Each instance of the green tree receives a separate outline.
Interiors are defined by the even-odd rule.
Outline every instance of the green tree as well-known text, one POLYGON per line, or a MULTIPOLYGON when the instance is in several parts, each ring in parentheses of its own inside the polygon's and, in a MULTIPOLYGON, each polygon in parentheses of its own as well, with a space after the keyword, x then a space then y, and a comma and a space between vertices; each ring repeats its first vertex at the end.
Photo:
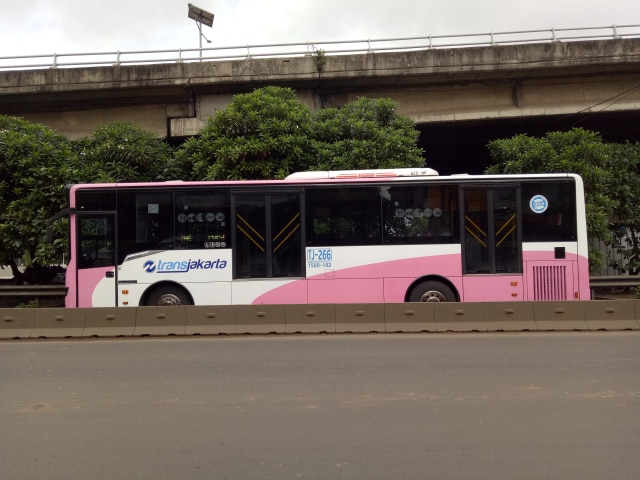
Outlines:
POLYGON ((82 167, 76 174, 74 181, 101 182, 135 182, 184 179, 185 173, 181 164, 175 159, 172 148, 161 138, 129 122, 112 122, 102 126, 90 135, 75 141, 73 145, 78 154, 82 167))
POLYGON ((419 134, 412 119, 397 114, 397 102, 387 98, 373 99, 361 97, 340 108, 329 108, 320 110, 315 113, 312 125, 312 133, 316 157, 312 165, 315 170, 339 170, 385 168, 420 167, 424 165, 423 151, 417 145, 419 134))
POLYGON ((550 132, 540 139, 522 134, 511 138, 491 141, 488 146, 492 158, 495 163, 487 169, 485 173, 548 173, 557 172, 576 173, 582 176, 585 186, 587 226, 590 239, 590 264, 593 272, 599 270, 604 264, 602 251, 593 240, 610 243, 613 239, 609 224, 609 214, 619 208, 619 199, 612 192, 614 187, 621 179, 612 166, 612 146, 604 142, 598 133, 576 128, 566 132, 550 132))
POLYGON ((360 98, 341 107, 324 109, 312 114, 308 108, 297 99, 293 90, 279 87, 266 87, 247 94, 235 96, 233 102, 210 119, 199 137, 188 140, 178 152, 178 157, 183 164, 193 163, 193 179, 272 179, 283 178, 295 171, 419 167, 424 165, 423 152, 417 145, 419 134, 412 119, 396 114, 397 103, 389 99, 374 99, 360 98))
POLYGON ((610 263, 618 272, 633 275, 640 275, 640 144, 627 143, 623 144, 612 144, 612 158, 611 165, 617 180, 611 186, 610 195, 618 200, 618 205, 611 216, 615 248, 613 252, 619 254, 611 256, 610 263))
POLYGON ((265 87, 246 94, 236 95, 229 105, 209 119, 200 136, 187 140, 178 153, 178 159, 193 162, 193 177, 197 179, 221 180, 226 179, 238 180, 243 179, 272 179, 283 178, 293 171, 305 169, 309 162, 311 151, 311 144, 308 133, 311 115, 309 109, 297 99, 292 89, 277 87, 265 87))
MULTIPOLYGON (((66 243, 63 239, 53 244, 46 243, 47 220, 61 209, 65 204, 64 187, 68 178, 72 177, 76 157, 67 138, 44 126, 29 122, 21 118, 0 115, 0 260, 2 264, 10 266, 16 282, 27 280, 36 283, 51 280, 45 278, 50 271, 50 265, 61 262, 66 243), (17 259, 22 259, 27 268, 23 274, 18 268, 17 259)), ((60 224, 56 227, 63 230, 65 226, 60 224)))

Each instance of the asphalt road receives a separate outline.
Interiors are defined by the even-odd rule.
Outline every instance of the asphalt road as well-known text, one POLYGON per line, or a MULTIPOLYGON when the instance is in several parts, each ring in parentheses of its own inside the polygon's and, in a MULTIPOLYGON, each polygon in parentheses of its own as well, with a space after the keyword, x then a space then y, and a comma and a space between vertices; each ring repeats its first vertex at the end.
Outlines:
POLYGON ((0 477, 4 480, 55 479, 73 480, 122 479, 364 479, 524 479, 637 480, 640 476, 640 333, 569 333, 274 336, 0 342, 0 477))

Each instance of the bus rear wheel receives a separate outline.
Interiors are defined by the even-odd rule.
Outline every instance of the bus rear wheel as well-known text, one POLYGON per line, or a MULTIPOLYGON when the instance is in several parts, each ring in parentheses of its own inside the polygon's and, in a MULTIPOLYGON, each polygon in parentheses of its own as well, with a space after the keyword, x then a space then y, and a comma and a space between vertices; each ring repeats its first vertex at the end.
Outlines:
POLYGON ((426 281, 416 285, 411 292, 409 300, 411 302, 456 302, 456 296, 450 287, 438 281, 426 281))
POLYGON ((179 287, 166 285, 168 286, 163 286, 157 287, 150 292, 145 303, 145 306, 167 306, 190 305, 192 304, 190 297, 185 290, 179 287))

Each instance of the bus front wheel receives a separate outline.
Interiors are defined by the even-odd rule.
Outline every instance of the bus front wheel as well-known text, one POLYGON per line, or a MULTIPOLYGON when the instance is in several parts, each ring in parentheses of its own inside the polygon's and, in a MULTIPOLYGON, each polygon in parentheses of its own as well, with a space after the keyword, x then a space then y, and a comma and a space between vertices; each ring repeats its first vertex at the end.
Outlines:
POLYGON ((190 297, 183 289, 175 286, 159 286, 150 292, 145 303, 146 306, 167 306, 190 305, 192 304, 190 297))
POLYGON ((450 287, 438 281, 426 281, 416 285, 411 292, 409 300, 411 302, 456 302, 456 296, 450 287))

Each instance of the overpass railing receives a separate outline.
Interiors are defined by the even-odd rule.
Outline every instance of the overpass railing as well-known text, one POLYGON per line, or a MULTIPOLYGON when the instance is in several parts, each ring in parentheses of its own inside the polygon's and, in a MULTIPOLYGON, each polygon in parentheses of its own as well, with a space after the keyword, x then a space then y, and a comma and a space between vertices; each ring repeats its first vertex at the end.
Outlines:
POLYGON ((142 64, 234 60, 253 58, 309 56, 321 52, 330 55, 361 54, 400 51, 452 48, 462 48, 497 45, 541 43, 547 42, 612 39, 640 37, 640 25, 612 25, 614 26, 570 28, 479 33, 456 35, 437 35, 384 39, 376 39, 255 45, 165 50, 153 50, 71 53, 55 53, 32 55, 0 57, 0 70, 14 70, 71 67, 138 65, 142 64))

